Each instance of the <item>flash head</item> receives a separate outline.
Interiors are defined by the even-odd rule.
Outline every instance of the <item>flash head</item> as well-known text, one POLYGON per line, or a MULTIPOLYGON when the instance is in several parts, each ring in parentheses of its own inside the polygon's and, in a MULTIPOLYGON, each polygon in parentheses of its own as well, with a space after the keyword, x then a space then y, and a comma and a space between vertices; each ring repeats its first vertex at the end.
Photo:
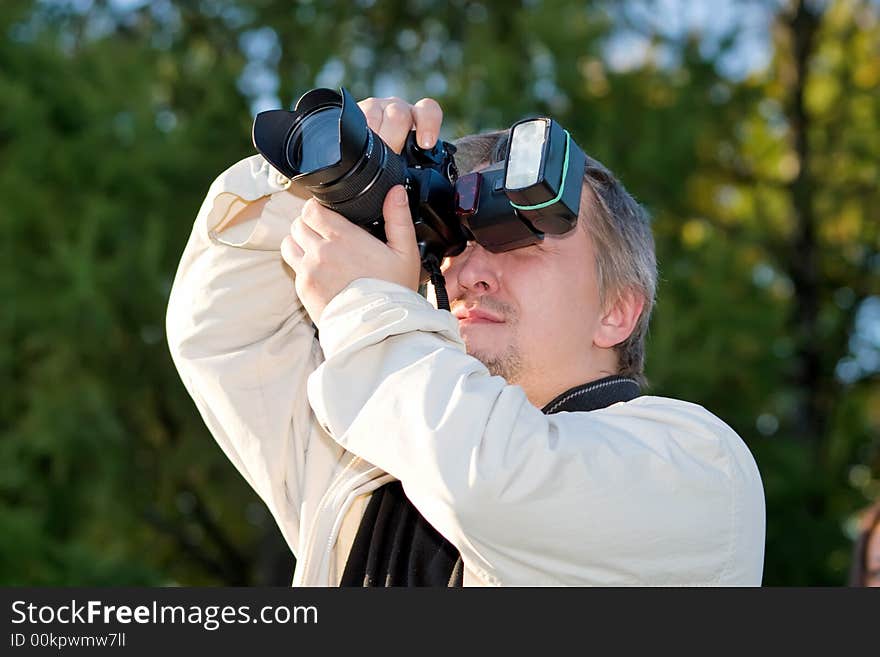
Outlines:
POLYGON ((456 214, 471 239, 475 240, 488 250, 498 253, 541 242, 546 234, 561 235, 571 230, 577 223, 586 156, 566 131, 550 118, 534 118, 515 123, 508 132, 504 159, 481 170, 460 177, 456 183, 456 214))
POLYGON ((568 133, 554 120, 547 118, 525 119, 516 123, 510 129, 504 176, 504 191, 512 207, 540 233, 561 234, 568 232, 576 225, 579 210, 583 175, 586 162, 585 155, 568 133))

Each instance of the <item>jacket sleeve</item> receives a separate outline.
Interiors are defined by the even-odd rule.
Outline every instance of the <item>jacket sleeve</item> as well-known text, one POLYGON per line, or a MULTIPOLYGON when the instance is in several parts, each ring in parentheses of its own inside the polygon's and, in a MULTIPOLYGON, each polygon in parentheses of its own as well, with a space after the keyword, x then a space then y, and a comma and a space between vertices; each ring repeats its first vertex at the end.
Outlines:
POLYGON ((763 497, 752 458, 730 448, 732 431, 701 408, 685 402, 672 414, 664 401, 638 400, 594 412, 545 415, 528 401, 523 390, 488 372, 482 363, 466 354, 454 316, 437 310, 413 291, 375 279, 358 279, 327 305, 319 327, 326 360, 310 378, 307 391, 316 414, 338 443, 401 480, 412 503, 460 551, 468 569, 489 584, 617 584, 759 583, 763 551, 763 497), (736 540, 751 541, 746 566, 736 540), (749 513, 755 520, 746 531, 736 523, 749 523, 749 513))
MULTIPOLYGON (((269 508, 294 554, 298 553, 306 478, 330 477, 328 472, 306 470, 306 456, 313 434, 314 419, 306 395, 306 379, 322 360, 313 325, 296 294, 292 273, 280 257, 280 245, 303 201, 285 190, 287 182, 259 155, 234 164, 214 181, 199 212, 178 269, 169 300, 166 323, 170 352, 182 379, 216 442, 269 508), (249 204, 268 197, 259 216, 222 231, 223 227, 249 204)), ((341 452, 340 448, 325 437, 326 445, 319 445, 317 450, 341 452)))

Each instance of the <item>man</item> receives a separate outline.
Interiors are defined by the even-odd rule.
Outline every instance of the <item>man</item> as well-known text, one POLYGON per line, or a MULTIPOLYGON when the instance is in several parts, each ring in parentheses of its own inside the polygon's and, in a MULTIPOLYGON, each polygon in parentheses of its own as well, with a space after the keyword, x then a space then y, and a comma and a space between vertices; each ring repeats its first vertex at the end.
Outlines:
MULTIPOLYGON (((656 282, 653 243, 645 214, 605 168, 588 158, 578 225, 566 235, 546 237, 540 244, 495 254, 475 243, 443 265, 453 313, 438 310, 418 294, 419 258, 403 188, 394 187, 384 201, 387 245, 313 200, 305 202, 286 191, 289 183, 257 155, 231 167, 214 182, 199 213, 171 293, 167 324, 170 349, 186 386, 220 446, 269 507, 297 559, 293 585, 760 585, 763 564, 764 500, 759 473, 747 448, 727 425, 696 404, 639 394, 644 357, 643 345, 656 282)), ((413 126, 422 147, 435 144, 443 114, 430 98, 411 106, 398 99, 369 99, 360 103, 370 126, 398 153, 413 126)), ((461 169, 486 167, 504 151, 497 134, 460 141, 461 169)))

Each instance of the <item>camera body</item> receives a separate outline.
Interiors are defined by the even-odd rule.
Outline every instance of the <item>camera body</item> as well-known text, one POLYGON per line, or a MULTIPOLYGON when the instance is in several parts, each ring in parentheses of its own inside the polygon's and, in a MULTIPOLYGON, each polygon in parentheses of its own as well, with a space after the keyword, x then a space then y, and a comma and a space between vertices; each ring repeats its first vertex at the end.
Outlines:
POLYGON ((546 234, 563 234, 576 226, 586 156, 564 128, 550 118, 525 119, 511 126, 505 160, 459 178, 454 157, 457 147, 440 139, 432 149, 420 149, 411 130, 401 154, 394 153, 367 124, 365 116, 344 86, 339 92, 323 88, 310 90, 299 99, 292 112, 277 109, 258 114, 253 125, 253 142, 258 151, 300 191, 310 195, 384 241, 385 235, 382 208, 385 196, 394 185, 401 184, 406 188, 424 269, 438 272, 442 258, 459 254, 471 239, 493 252, 502 252, 540 242, 546 234))

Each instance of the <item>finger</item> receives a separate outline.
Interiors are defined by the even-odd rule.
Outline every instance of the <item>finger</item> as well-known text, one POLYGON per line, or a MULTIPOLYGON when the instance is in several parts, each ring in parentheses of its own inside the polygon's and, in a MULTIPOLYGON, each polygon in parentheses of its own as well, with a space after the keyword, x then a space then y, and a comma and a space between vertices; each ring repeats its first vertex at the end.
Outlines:
POLYGON ((291 235, 293 239, 299 246, 303 252, 308 253, 317 250, 325 240, 302 220, 302 215, 293 220, 291 227, 291 235))
POLYGON ((416 103, 412 108, 412 115, 413 115, 417 132, 417 141, 420 147, 425 149, 432 148, 435 144, 439 136, 443 118, 443 112, 438 103, 434 99, 428 98, 423 98, 416 103))
POLYGON ((395 185, 386 196, 383 206, 384 225, 388 246, 401 254, 410 254, 418 250, 415 233, 405 189, 400 185, 395 185))
POLYGON ((347 219, 340 214, 311 199, 304 207, 301 216, 302 222, 326 240, 337 239, 346 234, 354 227, 347 219))
POLYGON ((281 246, 281 254, 284 261, 296 272, 301 261, 304 255, 305 254, 290 234, 283 239, 281 246))
POLYGON ((365 116, 368 127, 378 134, 381 129, 384 113, 384 104, 381 100, 374 98, 370 98, 357 102, 365 116))
POLYGON ((393 99, 385 105, 381 129, 378 134, 392 150, 398 153, 402 151, 407 136, 413 126, 413 117, 410 105, 398 99, 393 99))

